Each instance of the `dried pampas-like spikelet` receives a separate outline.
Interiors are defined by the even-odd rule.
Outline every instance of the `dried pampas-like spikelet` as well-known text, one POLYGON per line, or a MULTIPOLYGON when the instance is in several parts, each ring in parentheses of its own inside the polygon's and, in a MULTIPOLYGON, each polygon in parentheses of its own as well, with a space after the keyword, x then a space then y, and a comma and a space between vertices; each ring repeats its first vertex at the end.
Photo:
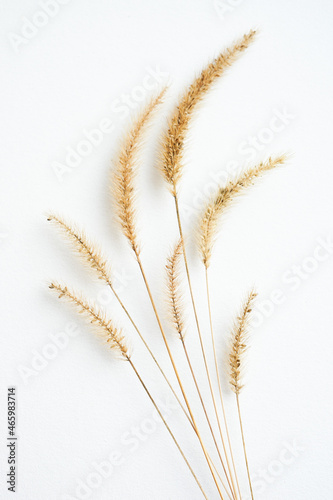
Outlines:
POLYGON ((153 113, 157 107, 163 100, 167 88, 164 88, 157 97, 153 98, 140 115, 124 139, 118 156, 115 161, 115 171, 113 176, 111 189, 115 199, 116 209, 119 220, 123 231, 136 255, 140 254, 140 247, 137 238, 137 234, 135 220, 135 195, 134 180, 136 172, 136 168, 137 154, 142 144, 143 137, 143 133, 153 113))
POLYGON ((249 45, 255 36, 255 31, 251 30, 248 34, 246 34, 238 41, 223 52, 206 67, 202 70, 201 74, 194 80, 182 97, 169 122, 168 130, 163 139, 163 146, 161 156, 161 164, 162 172, 166 180, 170 184, 172 195, 176 194, 177 185, 182 175, 182 165, 184 141, 194 109, 207 93, 215 82, 236 59, 249 45))
POLYGON ((263 162, 256 166, 250 168, 239 175, 236 179, 231 181, 224 187, 220 187, 215 195, 211 199, 207 205, 200 220, 198 236, 200 252, 202 260, 207 269, 210 264, 211 255, 216 235, 218 222, 221 215, 230 205, 236 196, 240 195, 245 189, 253 184, 256 178, 258 178, 264 173, 284 163, 286 159, 286 155, 282 155, 274 159, 270 158, 265 162, 263 162))
POLYGON ((180 239, 172 254, 168 257, 166 266, 167 278, 168 303, 169 307, 169 313, 171 320, 173 326, 182 340, 184 337, 184 326, 182 296, 180 286, 179 266, 182 253, 182 242, 180 239))
POLYGON ((253 289, 249 294, 247 299, 242 309, 242 312, 235 323, 231 345, 231 351, 229 355, 229 380, 232 390, 238 395, 244 385, 241 384, 242 372, 242 359, 244 354, 247 349, 247 340, 249 320, 252 309, 253 302, 257 294, 253 289))
POLYGON ((112 324, 111 320, 107 319, 104 313, 97 308, 96 306, 91 304, 85 299, 73 291, 69 290, 67 286, 63 286, 53 281, 49 286, 49 288, 55 290, 58 294, 59 298, 65 298, 77 308, 79 312, 83 314, 92 325, 96 327, 96 330, 111 349, 113 349, 124 359, 128 360, 130 357, 125 341, 125 339, 121 331, 112 324))
POLYGON ((103 279, 108 285, 112 287, 111 278, 111 270, 106 258, 102 254, 99 248, 94 243, 90 242, 83 231, 79 231, 73 224, 64 221, 64 219, 58 216, 52 214, 47 217, 47 220, 53 222, 64 231, 73 244, 79 255, 83 257, 85 261, 92 269, 98 273, 100 279, 103 279))

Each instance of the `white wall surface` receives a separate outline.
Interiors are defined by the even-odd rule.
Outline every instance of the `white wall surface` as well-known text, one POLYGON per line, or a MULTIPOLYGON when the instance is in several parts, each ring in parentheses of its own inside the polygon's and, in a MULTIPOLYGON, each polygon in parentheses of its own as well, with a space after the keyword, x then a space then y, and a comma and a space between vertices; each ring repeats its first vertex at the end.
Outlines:
MULTIPOLYGON (((187 145, 180 204, 189 246, 191 272, 205 339, 209 340, 203 273, 193 239, 198 210, 207 196, 235 165, 239 168, 285 151, 293 154, 286 166, 270 174, 227 214, 216 245, 211 268, 213 314, 220 362, 222 367, 230 327, 249 288, 255 284, 259 294, 242 398, 249 457, 256 500, 328 500, 332 498, 332 300, 333 242, 332 93, 332 3, 328 1, 198 0, 59 1, 1 0, 1 91, 0 254, 1 278, 0 499, 35 500, 89 499, 94 500, 199 500, 202 496, 162 424, 154 424, 152 406, 128 366, 114 358, 91 333, 84 321, 48 291, 47 282, 54 278, 81 289, 107 306, 110 316, 128 332, 135 361, 156 398, 167 407, 165 413, 211 500, 218 497, 195 439, 130 325, 103 285, 92 278, 44 216, 50 211, 59 212, 85 229, 110 257, 119 290, 173 382, 167 357, 133 257, 116 224, 109 192, 108 173, 119 139, 144 101, 157 89, 169 82, 168 99, 148 136, 138 176, 138 215, 143 259, 159 309, 164 315, 164 261, 177 236, 172 200, 156 166, 159 139, 169 112, 181 91, 212 57, 254 26, 261 31, 255 43, 217 84, 195 116, 187 145), (8 386, 17 386, 18 479, 16 495, 7 490, 6 402, 8 386), (97 127, 102 131, 97 142, 84 150, 83 142, 97 127), (95 471, 104 461, 115 463, 107 478, 95 471), (68 155, 80 151, 71 164, 68 155)), ((224 382, 226 404, 244 491, 248 493, 233 396, 224 382)), ((207 393, 197 337, 186 292, 188 321, 187 341, 203 390, 207 393)), ((193 391, 177 338, 167 326, 170 343, 189 392, 193 391)), ((210 439, 196 397, 191 398, 206 440, 210 439)))

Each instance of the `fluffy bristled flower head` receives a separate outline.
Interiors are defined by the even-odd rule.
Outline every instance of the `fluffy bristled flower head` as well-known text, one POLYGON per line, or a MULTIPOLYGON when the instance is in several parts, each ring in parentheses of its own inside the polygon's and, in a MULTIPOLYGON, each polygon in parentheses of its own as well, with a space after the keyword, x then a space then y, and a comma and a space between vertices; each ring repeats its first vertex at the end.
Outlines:
POLYGON ((189 126, 193 114, 198 105, 207 94, 219 77, 223 75, 226 71, 243 51, 251 44, 256 32, 252 30, 230 47, 218 55, 211 63, 206 66, 183 94, 169 121, 168 128, 162 140, 161 163, 161 168, 163 176, 168 183, 172 194, 175 196, 177 191, 177 186, 182 175, 183 165, 184 142, 189 126))
POLYGON ((262 162, 255 166, 248 168, 235 179, 228 182, 227 185, 219 187, 214 195, 210 199, 204 209, 199 222, 198 237, 198 243, 202 261, 207 269, 209 266, 213 247, 218 227, 219 221, 222 215, 230 206, 237 197, 245 192, 247 188, 253 185, 256 179, 260 178, 264 173, 273 169, 285 163, 287 155, 281 155, 275 158, 270 158, 266 161, 262 162))
POLYGON ((137 170, 138 158, 138 154, 142 145, 145 131, 150 120, 157 108, 163 101, 166 90, 165 87, 157 97, 153 98, 139 115, 131 128, 127 133, 122 142, 119 153, 115 159, 114 164, 115 167, 111 179, 111 189, 114 199, 117 216, 124 234, 128 240, 134 252, 138 255, 140 252, 136 223, 136 198, 135 177, 137 170))
POLYGON ((252 310, 253 302, 257 294, 254 290, 251 290, 243 306, 242 310, 235 323, 232 334, 231 345, 229 356, 229 382, 232 389, 238 395, 243 387, 242 382, 242 378, 243 358, 248 346, 247 345, 248 328, 249 324, 250 314, 252 310))
POLYGON ((124 336, 119 328, 115 327, 112 321, 106 317, 105 313, 99 310, 96 305, 89 302, 80 294, 71 290, 66 286, 53 281, 48 287, 56 292, 57 292, 59 298, 64 298, 76 308, 80 314, 83 314, 90 324, 94 326, 96 332, 104 342, 122 358, 128 360, 130 356, 128 347, 127 347, 124 336))

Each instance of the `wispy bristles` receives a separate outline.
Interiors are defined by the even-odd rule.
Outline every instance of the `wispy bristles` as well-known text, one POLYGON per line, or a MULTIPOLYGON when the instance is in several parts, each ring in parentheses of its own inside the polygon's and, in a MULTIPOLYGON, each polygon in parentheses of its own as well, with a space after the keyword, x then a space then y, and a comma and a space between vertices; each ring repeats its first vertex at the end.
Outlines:
POLYGON ((247 348, 247 339, 250 314, 252 310, 253 302, 258 293, 252 290, 249 294, 240 314, 235 323, 232 335, 231 346, 231 351, 229 355, 229 382, 233 391, 237 394, 240 392, 243 386, 241 383, 242 373, 242 362, 243 356, 247 348))
POLYGON ((175 196, 177 186, 182 174, 182 166, 184 142, 191 118, 196 107, 211 88, 213 84, 249 45, 255 36, 255 31, 251 31, 234 44, 223 52, 205 68, 189 87, 183 95, 169 122, 168 130, 163 139, 163 147, 161 156, 161 169, 166 180, 170 185, 171 191, 175 196))
POLYGON ((150 119, 157 107, 163 100, 166 89, 163 89, 157 97, 153 98, 139 116, 136 121, 123 140, 119 154, 115 161, 115 171, 113 176, 111 189, 115 199, 117 215, 123 231, 135 253, 139 255, 140 247, 138 241, 136 225, 136 207, 135 205, 136 199, 134 183, 138 158, 137 157, 143 138, 143 134, 150 119))
POLYGON ((79 294, 73 291, 69 290, 67 286, 61 285, 53 281, 49 286, 49 288, 55 290, 58 294, 59 298, 65 298, 76 307, 79 313, 83 314, 90 323, 94 326, 101 337, 111 349, 115 349, 124 359, 129 359, 128 349, 125 343, 125 339, 121 331, 114 326, 111 320, 107 319, 104 312, 100 311, 97 306, 90 303, 79 294))
POLYGON ((218 189, 215 195, 212 196, 205 209, 199 223, 199 228, 198 235, 199 245, 202 261, 207 268, 209 267, 212 251, 217 231, 217 228, 220 217, 238 195, 242 194, 245 189, 253 184, 255 180, 267 171, 271 170, 284 163, 286 159, 286 155, 282 155, 274 159, 270 158, 268 160, 248 169, 239 175, 236 179, 231 181, 225 186, 218 189))
POLYGON ((177 244, 172 254, 168 257, 166 266, 167 280, 168 303, 169 309, 169 314, 173 326, 182 340, 185 334, 184 327, 184 317, 182 295, 181 290, 179 266, 182 253, 182 239, 177 244))
POLYGON ((78 253, 93 270, 97 272, 99 278, 104 280, 108 285, 112 286, 111 279, 111 270, 106 258, 102 254, 99 248, 94 243, 90 242, 83 231, 77 229, 73 224, 66 222, 60 217, 50 214, 46 220, 56 223, 56 225, 62 229, 73 244, 74 247, 78 253))

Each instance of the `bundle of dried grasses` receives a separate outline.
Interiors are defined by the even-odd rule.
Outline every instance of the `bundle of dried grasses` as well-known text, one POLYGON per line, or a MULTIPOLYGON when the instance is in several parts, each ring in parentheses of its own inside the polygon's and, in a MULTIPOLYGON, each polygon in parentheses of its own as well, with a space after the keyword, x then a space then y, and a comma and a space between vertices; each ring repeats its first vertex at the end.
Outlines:
MULTIPOLYGON (((136 180, 141 148, 146 131, 164 98, 165 89, 152 99, 139 115, 124 138, 115 159, 111 179, 111 190, 120 227, 129 244, 135 258, 173 370, 182 395, 181 401, 176 392, 126 306, 113 286, 112 271, 110 264, 99 248, 80 230, 59 216, 51 215, 47 218, 63 231, 88 266, 112 291, 181 408, 195 435, 212 478, 219 499, 242 500, 242 490, 239 479, 240 469, 235 460, 234 448, 232 444, 222 392, 221 377, 213 327, 208 271, 220 218, 233 201, 267 171, 285 163, 285 154, 266 161, 246 170, 223 186, 208 200, 200 220, 198 234, 198 247, 205 272, 207 301, 212 352, 214 357, 214 370, 218 388, 218 396, 215 392, 205 344, 200 325, 192 286, 180 213, 178 188, 183 172, 184 143, 195 110, 216 81, 251 43, 256 31, 250 31, 228 49, 224 51, 206 67, 185 91, 171 115, 161 146, 161 170, 174 199, 179 239, 166 263, 168 309, 171 323, 181 342, 191 378, 202 408, 218 460, 216 464, 209 447, 213 444, 204 442, 198 423, 198 417, 192 409, 191 394, 185 389, 180 370, 171 351, 165 328, 157 308, 142 260, 142 251, 137 227, 136 206, 137 193, 136 180), (182 261, 183 264, 199 339, 202 358, 209 390, 209 399, 199 387, 197 373, 198 368, 191 359, 185 341, 185 333, 188 329, 183 307, 182 276, 182 261), (220 445, 216 436, 215 423, 218 428, 220 445), (210 415, 209 406, 212 402, 214 412, 210 415), (221 409, 217 402, 219 397, 221 409)), ((93 326, 108 346, 129 364, 162 420, 167 430, 195 480, 204 498, 208 497, 177 440, 150 392, 133 360, 127 345, 126 338, 121 329, 116 328, 106 313, 67 286, 53 282, 48 286, 62 298, 67 299, 93 326)), ((242 358, 247 348, 247 332, 252 305, 257 293, 251 291, 234 326, 229 357, 229 383, 236 397, 241 435, 248 479, 252 497, 253 491, 247 457, 239 398, 239 394, 243 386, 241 379, 243 365, 242 358)))

